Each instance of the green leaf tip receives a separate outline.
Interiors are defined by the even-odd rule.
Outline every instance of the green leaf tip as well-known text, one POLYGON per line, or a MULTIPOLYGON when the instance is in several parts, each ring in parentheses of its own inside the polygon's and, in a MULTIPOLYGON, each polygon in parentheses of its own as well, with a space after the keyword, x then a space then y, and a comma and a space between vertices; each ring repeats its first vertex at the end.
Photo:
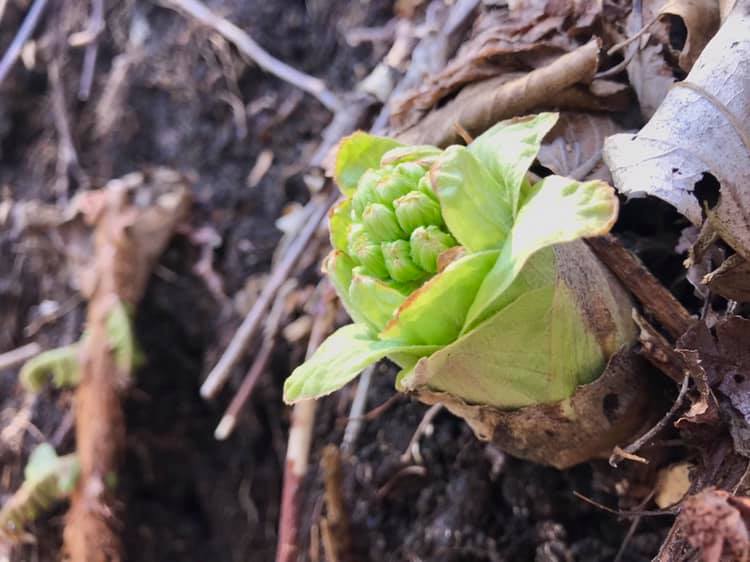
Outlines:
POLYGON ((367 327, 357 324, 352 324, 341 328, 324 341, 312 357, 296 369, 286 380, 284 386, 284 401, 290 405, 300 400, 322 397, 341 388, 356 377, 364 368, 393 353, 401 353, 426 355, 436 350, 437 346, 420 346, 406 345, 399 342, 378 340, 367 327))
POLYGON ((379 167, 381 157, 391 149, 401 146, 401 143, 387 137, 376 136, 362 131, 357 131, 346 137, 339 143, 336 155, 334 170, 334 179, 343 193, 349 196, 354 192, 361 177, 367 170, 379 167))

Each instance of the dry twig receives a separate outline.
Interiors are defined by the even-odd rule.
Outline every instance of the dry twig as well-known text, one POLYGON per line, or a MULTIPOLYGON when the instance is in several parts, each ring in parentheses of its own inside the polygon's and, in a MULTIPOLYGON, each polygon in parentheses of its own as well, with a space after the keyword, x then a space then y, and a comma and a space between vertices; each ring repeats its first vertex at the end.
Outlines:
POLYGON ((22 364, 33 357, 39 354, 42 350, 41 346, 34 342, 33 342, 7 352, 0 354, 0 371, 7 369, 13 368, 22 364))
POLYGON ((254 61, 265 71, 297 87, 318 99, 326 108, 335 113, 343 107, 341 101, 334 93, 330 91, 322 80, 306 74, 273 57, 258 45, 248 34, 232 23, 214 13, 198 0, 162 0, 163 5, 182 12, 194 18, 201 23, 213 29, 235 45, 242 53, 254 61))
POLYGON ((280 287, 286 280, 307 246, 330 207, 339 196, 335 193, 331 193, 322 200, 314 200, 308 203, 316 207, 311 214, 310 220, 289 247, 283 258, 273 270, 271 275, 258 298, 238 329, 220 360, 208 375, 201 388, 201 395, 205 398, 214 398, 229 378, 232 369, 242 357, 247 349, 259 326, 265 312, 280 287))
POLYGON ((266 320, 263 343, 250 368, 226 411, 215 430, 214 435, 217 440, 226 440, 234 430, 239 415, 249 399, 254 388, 260 377, 264 373, 273 351, 283 315, 287 297, 296 285, 295 279, 289 279, 279 290, 276 299, 266 320))
MULTIPOLYGON (((312 439, 317 402, 313 400, 306 400, 295 404, 291 416, 291 425, 286 456, 279 522, 279 536, 276 555, 276 562, 290 562, 296 559, 297 549, 297 537, 299 529, 298 492, 303 479, 307 471, 308 460, 312 439)), ((324 279, 319 286, 321 296, 315 308, 315 320, 311 330, 306 356, 310 357, 333 328, 335 317, 335 308, 331 302, 333 290, 324 279)))
POLYGON ((342 468, 341 453, 335 445, 327 445, 323 451, 321 462, 324 477, 325 491, 326 516, 321 522, 321 528, 326 559, 331 562, 340 562, 348 560, 351 548, 351 538, 349 528, 349 519, 342 492, 342 468))
POLYGON ((82 189, 87 189, 89 183, 88 178, 80 165, 70 128, 63 84, 61 78, 60 61, 56 59, 50 62, 48 71, 51 87, 52 105, 55 125, 58 137, 57 178, 55 190, 58 195, 67 196, 69 185, 69 178, 73 176, 82 189))
POLYGON ((403 464, 410 463, 412 459, 419 464, 423 463, 419 449, 419 441, 436 416, 441 412, 444 406, 440 402, 431 406, 425 413, 410 441, 400 459, 403 464))
POLYGON ((21 52, 24 44, 30 38, 39 22, 42 15, 47 4, 47 0, 34 0, 34 1, 16 35, 0 61, 0 84, 4 81, 21 52))
POLYGON ((88 41, 85 52, 79 85, 78 96, 79 100, 84 101, 88 100, 90 95, 98 54, 99 36, 105 27, 104 12, 104 0, 92 0, 92 8, 86 32, 88 41))
POLYGON ((679 393, 672 406, 668 412, 650 429, 632 443, 623 449, 615 450, 609 459, 609 464, 614 467, 617 467, 618 463, 623 459, 635 460, 631 457, 669 423, 681 406, 688 389, 688 385, 690 378, 689 374, 685 374, 679 393))
POLYGON ((629 251, 612 235, 601 236, 585 240, 597 256, 615 275, 623 284, 666 330, 675 339, 683 335, 694 321, 692 317, 682 305, 643 265, 638 258, 629 251))
POLYGON ((367 395, 375 365, 373 365, 363 371, 358 380, 356 392, 351 406, 347 424, 345 428, 341 446, 341 450, 345 453, 351 453, 357 438, 361 430, 364 419, 363 415, 365 410, 367 395))
MULTIPOLYGON (((80 462, 80 477, 72 497, 64 532, 64 552, 70 562, 117 562, 122 559, 122 546, 118 534, 117 504, 110 480, 116 473, 124 447, 125 435, 124 415, 120 401, 120 393, 132 367, 116 360, 110 337, 109 318, 116 306, 135 308, 143 295, 151 270, 169 239, 178 221, 182 220, 187 211, 187 195, 183 185, 177 181, 172 191, 166 191, 173 173, 156 171, 154 181, 164 192, 149 204, 147 199, 134 197, 132 191, 141 186, 142 176, 132 175, 120 180, 112 180, 105 189, 86 193, 78 202, 78 208, 93 229, 94 250, 90 262, 81 268, 79 284, 88 300, 86 337, 80 343, 81 380, 75 394, 76 451, 80 462), (142 201, 142 205, 133 204, 133 200, 142 201)), ((152 184, 142 191, 153 195, 155 189, 152 184)))

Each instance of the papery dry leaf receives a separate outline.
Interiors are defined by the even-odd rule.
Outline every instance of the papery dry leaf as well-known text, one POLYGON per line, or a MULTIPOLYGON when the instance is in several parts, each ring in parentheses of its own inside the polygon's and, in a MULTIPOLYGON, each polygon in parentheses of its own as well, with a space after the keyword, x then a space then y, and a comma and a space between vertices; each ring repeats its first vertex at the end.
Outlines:
MULTIPOLYGON (((559 29, 565 20, 566 10, 558 10, 561 14, 546 14, 543 8, 532 13, 522 9, 517 12, 501 9, 485 11, 477 18, 471 38, 467 41, 444 69, 426 77, 423 83, 395 100, 391 109, 391 125, 398 130, 415 125, 425 112, 436 106, 438 102, 467 84, 514 71, 526 71, 544 66, 559 56, 576 48, 577 44, 559 29)), ((567 3, 570 11, 574 9, 573 3, 567 3)))
POLYGON ((678 350, 683 356, 701 394, 700 399, 694 403, 691 411, 678 422, 678 426, 686 422, 697 422, 701 423, 717 421, 719 397, 724 420, 728 419, 735 449, 740 454, 750 456, 750 321, 738 316, 728 316, 717 323, 712 333, 704 323, 699 323, 692 326, 678 342, 678 350), (717 390, 716 395, 711 389, 717 390))
POLYGON ((650 122, 636 135, 615 135, 605 142, 604 156, 619 190, 626 195, 650 194, 667 201, 697 226, 702 222, 702 202, 706 203, 704 209, 713 227, 732 248, 746 259, 750 259, 750 214, 747 210, 750 204, 750 137, 745 120, 750 111, 750 0, 742 0, 702 53, 686 80, 673 88, 650 122))
POLYGON ((692 463, 685 462, 681 462, 669 466, 659 471, 655 490, 654 501, 659 508, 664 509, 669 507, 679 502, 688 492, 691 484, 690 477, 690 471, 693 467, 692 463))
POLYGON ((494 85, 490 88, 483 83, 466 88, 454 101, 428 115, 416 126, 399 134, 399 141, 409 144, 429 144, 445 146, 459 140, 453 123, 458 123, 472 135, 482 131, 501 119, 526 113, 530 110, 546 104, 556 104, 559 93, 580 82, 590 82, 597 69, 599 45, 598 39, 592 39, 589 43, 559 58, 551 64, 505 83, 499 89, 494 85))
POLYGON ((541 164, 556 174, 581 180, 587 177, 597 166, 601 160, 603 143, 606 137, 623 130, 609 116, 586 113, 563 112, 554 128, 546 135, 537 158, 541 164))
POLYGON ((601 0, 558 0, 554 1, 544 0, 509 0, 508 4, 511 14, 520 21, 534 23, 525 33, 530 36, 538 36, 540 32, 539 28, 546 30, 553 26, 558 29, 565 27, 569 34, 574 35, 592 26, 601 13, 603 4, 601 0))
POLYGON ((719 6, 717 0, 669 0, 659 11, 659 16, 672 15, 682 19, 687 30, 687 38, 679 57, 679 65, 684 71, 689 72, 703 49, 719 28, 719 6))
MULTIPOLYGON (((675 80, 673 74, 662 55, 663 45, 646 45, 635 54, 627 66, 627 72, 629 81, 636 93, 640 106, 642 115, 646 118, 650 118, 661 104, 675 80)), ((630 49, 636 49, 636 46, 631 46, 630 49)))
POLYGON ((423 85, 393 102, 391 124, 397 128, 405 128, 416 124, 422 115, 436 105, 441 100, 467 84, 516 70, 524 70, 543 66, 550 61, 575 47, 570 41, 562 37, 531 43, 504 38, 494 37, 480 42, 478 37, 475 48, 461 53, 446 66, 439 74, 429 77, 423 85))
POLYGON ((736 253, 728 258, 716 269, 705 276, 702 281, 706 285, 714 292, 728 299, 740 302, 750 302, 750 263, 736 253))
POLYGON ((731 496, 728 492, 709 488, 685 500, 678 521, 679 525, 690 544, 701 552, 703 562, 718 562, 723 559, 739 562, 746 562, 750 556, 750 533, 747 527, 748 499, 731 496))

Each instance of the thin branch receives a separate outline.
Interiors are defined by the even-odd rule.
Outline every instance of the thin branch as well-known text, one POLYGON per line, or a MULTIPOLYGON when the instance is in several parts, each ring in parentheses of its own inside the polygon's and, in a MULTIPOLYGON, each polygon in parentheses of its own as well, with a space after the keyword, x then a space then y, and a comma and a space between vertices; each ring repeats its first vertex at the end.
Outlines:
POLYGON ((27 361, 33 357, 39 354, 42 350, 41 346, 35 342, 33 342, 7 352, 0 354, 0 371, 7 369, 13 368, 27 361))
POLYGON ((658 21, 662 14, 657 14, 645 25, 636 33, 622 41, 614 45, 607 51, 607 55, 611 56, 620 50, 629 45, 634 41, 638 39, 645 33, 646 33, 651 26, 658 21))
POLYGON ((209 374, 200 391, 202 396, 207 399, 215 397, 228 379, 232 369, 240 360, 248 347, 258 328, 265 312, 278 290, 285 281, 301 256, 330 207, 338 197, 337 193, 333 192, 325 200, 309 203, 318 207, 311 214, 309 222, 289 247, 284 257, 274 269, 269 279, 258 298, 238 329, 224 353, 217 364, 209 374))
POLYGON ((598 257, 636 298, 670 334, 675 339, 683 335, 695 320, 675 297, 644 266, 637 257, 624 247, 620 243, 616 238, 610 235, 586 239, 586 242, 598 257))
POLYGON ((296 284, 295 279, 289 279, 280 289, 267 319, 263 343, 241 385, 215 430, 214 436, 218 440, 226 440, 234 430, 238 418, 242 410, 249 399, 256 384, 265 371, 275 346, 277 334, 279 330, 284 313, 284 309, 287 297, 296 284))
POLYGON ((11 44, 0 61, 0 84, 4 81, 12 67, 16 61, 22 50, 23 46, 33 33, 40 20, 42 14, 47 4, 47 0, 34 0, 34 1, 11 44))
POLYGON ((371 379, 376 365, 372 365, 361 374, 353 401, 350 410, 348 422, 344 431, 341 447, 341 451, 348 454, 352 452, 354 445, 363 425, 367 394, 369 390, 371 379))
POLYGON ((409 463, 413 460, 419 464, 423 463, 419 449, 419 441, 427 428, 438 414, 443 410, 443 404, 437 403, 430 407, 425 413, 410 441, 400 459, 402 463, 409 463))
MULTIPOLYGON (((298 546, 297 539, 299 528, 298 493, 303 479, 307 471, 317 404, 317 400, 305 400, 295 404, 292 412, 284 473, 279 521, 279 529, 276 556, 276 562, 290 562, 296 559, 298 546)), ((325 277, 319 285, 321 295, 313 310, 315 318, 309 338, 306 356, 310 357, 332 329, 335 321, 335 307, 331 305, 332 289, 325 277)))
POLYGON ((664 417, 648 431, 629 445, 623 449, 614 453, 610 456, 609 463, 612 467, 617 467, 618 462, 622 459, 634 454, 668 424, 681 406, 688 389, 688 385, 690 377, 686 374, 684 377, 679 393, 673 405, 664 417))
POLYGON ((88 178, 80 165, 76 149, 74 144, 67 114, 67 105, 61 75, 60 62, 56 59, 49 63, 48 71, 51 87, 52 104, 54 120, 58 138, 57 163, 57 180, 55 190, 59 195, 67 195, 70 176, 74 177, 80 187, 87 190, 89 182, 88 178))
POLYGON ((85 51, 78 92, 78 100, 85 101, 89 99, 98 55, 99 37, 105 26, 104 13, 104 4, 103 0, 92 0, 92 9, 88 25, 86 31, 91 35, 91 39, 85 51))
POLYGON ((677 514, 678 510, 674 508, 667 510, 658 511, 652 510, 635 510, 631 511, 627 510, 616 510, 598 502, 576 491, 572 491, 574 496, 583 501, 608 513, 622 517, 664 516, 672 516, 677 514))
POLYGON ((161 0, 164 5, 188 15, 217 32, 230 41, 245 55, 251 59, 261 68, 267 72, 293 85, 317 98, 326 108, 335 113, 343 107, 339 97, 329 90, 323 81, 300 71, 273 57, 255 42, 248 34, 232 23, 214 13, 198 0, 161 0))

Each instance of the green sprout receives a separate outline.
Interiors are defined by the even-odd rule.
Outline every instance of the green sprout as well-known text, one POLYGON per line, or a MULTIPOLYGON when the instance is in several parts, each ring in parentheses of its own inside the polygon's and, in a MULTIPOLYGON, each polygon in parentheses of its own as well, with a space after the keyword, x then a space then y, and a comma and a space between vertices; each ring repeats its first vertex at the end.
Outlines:
POLYGON ((568 399, 579 386, 597 379, 612 354, 634 339, 628 308, 618 303, 607 282, 595 283, 605 273, 588 271, 592 256, 575 263, 577 253, 589 251, 578 239, 607 233, 617 218, 618 200, 612 187, 599 180, 584 182, 551 174, 532 185, 527 172, 537 155, 543 137, 557 121, 556 113, 546 113, 500 122, 466 146, 451 146, 444 150, 428 146, 403 146, 393 139, 357 132, 341 141, 335 166, 335 179, 344 197, 330 213, 331 251, 323 266, 353 322, 331 335, 308 361, 298 367, 284 383, 284 400, 289 403, 326 395, 344 386, 370 364, 387 357, 401 367, 396 386, 401 391, 420 389, 449 394, 469 403, 510 409, 568 399))
MULTIPOLYGON (((30 392, 40 392, 50 378, 54 387, 58 389, 76 387, 81 380, 81 372, 79 354, 87 336, 85 331, 80 340, 73 344, 45 351, 26 362, 22 368, 19 377, 21 384, 30 392)), ((133 328, 133 314, 130 306, 118 299, 106 317, 107 340, 120 375, 126 382, 134 370, 143 365, 144 359, 137 342, 133 328)))
POLYGON ((51 445, 44 443, 34 449, 25 468, 24 475, 24 483, 6 503, 0 511, 0 535, 12 538, 21 536, 24 528, 44 512, 49 510, 58 501, 66 498, 75 488, 80 470, 77 458, 74 454, 58 456, 51 445))

